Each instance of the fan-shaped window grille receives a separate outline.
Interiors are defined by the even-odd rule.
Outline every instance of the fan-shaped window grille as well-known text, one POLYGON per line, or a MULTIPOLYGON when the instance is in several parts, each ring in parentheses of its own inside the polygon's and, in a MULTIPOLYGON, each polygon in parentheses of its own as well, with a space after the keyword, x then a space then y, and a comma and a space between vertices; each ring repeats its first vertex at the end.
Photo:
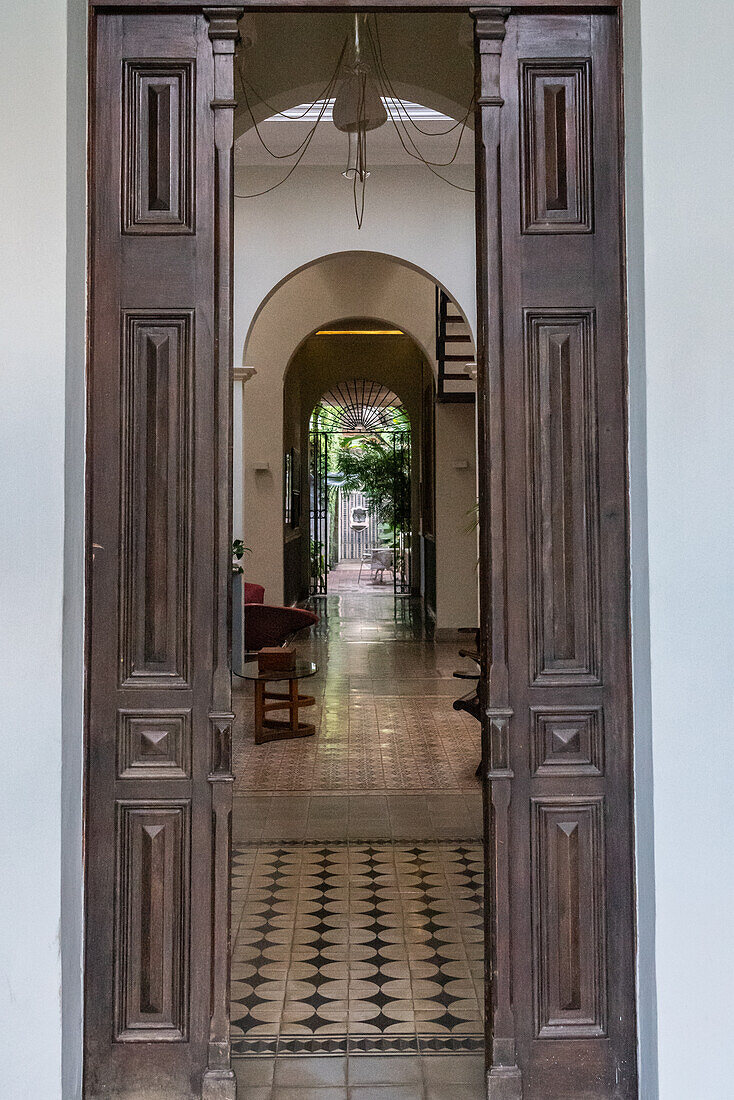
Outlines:
POLYGON ((340 383, 322 397, 312 416, 312 428, 320 431, 350 434, 407 429, 410 425, 401 400, 394 392, 379 383, 364 379, 356 379, 348 382, 340 383))

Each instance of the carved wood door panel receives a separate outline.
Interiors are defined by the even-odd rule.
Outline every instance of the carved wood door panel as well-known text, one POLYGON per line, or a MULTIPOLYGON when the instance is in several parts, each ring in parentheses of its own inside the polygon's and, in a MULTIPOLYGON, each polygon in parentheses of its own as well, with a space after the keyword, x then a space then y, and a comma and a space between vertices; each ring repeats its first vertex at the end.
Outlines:
POLYGON ((483 534, 483 633, 486 644, 486 756, 489 761, 487 878, 489 971, 487 1012, 490 1096, 531 1100, 585 1100, 636 1096, 631 802, 632 798, 626 485, 625 358, 623 318, 617 19, 611 15, 512 15, 477 12, 479 154, 478 196, 481 411, 483 534))
POLYGON ((229 823, 231 803, 228 626, 230 511, 231 221, 232 67, 237 15, 232 8, 196 12, 97 12, 92 23, 91 287, 88 458, 88 510, 87 911, 85 1021, 85 1097, 142 1098, 233 1097, 228 1045, 229 823))

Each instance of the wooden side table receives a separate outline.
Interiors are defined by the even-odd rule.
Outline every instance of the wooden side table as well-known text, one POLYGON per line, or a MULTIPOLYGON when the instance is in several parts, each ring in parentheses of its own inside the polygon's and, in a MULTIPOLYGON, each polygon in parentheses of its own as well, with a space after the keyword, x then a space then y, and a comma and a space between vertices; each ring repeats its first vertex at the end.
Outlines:
POLYGON ((294 668, 289 670, 260 672, 257 661, 248 662, 244 665, 241 675, 254 683, 255 701, 255 743, 260 744, 271 741, 312 736, 315 732, 315 725, 299 721, 299 708, 315 705, 314 696, 299 694, 299 679, 314 676, 318 667, 313 661, 297 660, 294 668), (288 710, 287 720, 266 718, 268 711, 288 710), (288 684, 288 691, 270 691, 266 686, 270 683, 284 683, 288 684))

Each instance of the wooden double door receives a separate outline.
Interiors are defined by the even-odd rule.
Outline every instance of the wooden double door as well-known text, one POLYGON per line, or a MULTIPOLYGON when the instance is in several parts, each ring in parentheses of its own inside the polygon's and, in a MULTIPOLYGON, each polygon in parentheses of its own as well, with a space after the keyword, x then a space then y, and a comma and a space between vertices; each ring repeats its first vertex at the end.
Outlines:
MULTIPOLYGON (((527 1, 517 9, 474 10, 477 66, 477 255, 485 816, 486 820, 487 1095, 504 1100, 622 1100, 636 1095, 628 560, 618 16, 613 10, 533 11, 527 1)), ((94 8, 91 25, 90 302, 88 538, 85 1097, 133 1100, 235 1097, 229 1053, 229 862, 232 772, 229 662, 231 478, 233 60, 240 8, 123 1, 94 8)))

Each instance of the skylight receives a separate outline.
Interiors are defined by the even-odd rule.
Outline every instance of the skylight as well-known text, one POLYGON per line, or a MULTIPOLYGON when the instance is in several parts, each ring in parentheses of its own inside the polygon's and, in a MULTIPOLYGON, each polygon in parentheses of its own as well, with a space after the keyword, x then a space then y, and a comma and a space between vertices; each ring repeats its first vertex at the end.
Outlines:
MULTIPOLYGON (((386 109, 391 116, 398 118, 406 116, 412 120, 419 120, 439 122, 450 122, 455 120, 450 117, 427 106, 403 100, 398 101, 390 97, 381 97, 386 109)), ((314 122, 318 119, 323 108, 322 121, 332 121, 332 110, 335 99, 331 98, 325 101, 321 100, 311 104, 305 103, 275 114, 269 117, 266 121, 291 121, 314 122)))

